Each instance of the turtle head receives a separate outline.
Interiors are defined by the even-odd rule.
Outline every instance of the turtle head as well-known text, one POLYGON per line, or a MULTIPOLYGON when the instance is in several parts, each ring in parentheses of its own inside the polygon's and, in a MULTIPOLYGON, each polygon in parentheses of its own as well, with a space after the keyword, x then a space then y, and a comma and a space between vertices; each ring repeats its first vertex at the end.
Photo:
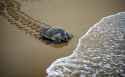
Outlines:
POLYGON ((47 40, 52 43, 57 44, 68 42, 73 36, 71 33, 65 31, 63 28, 57 27, 53 26, 55 27, 52 27, 43 32, 41 32, 41 37, 45 38, 47 40))

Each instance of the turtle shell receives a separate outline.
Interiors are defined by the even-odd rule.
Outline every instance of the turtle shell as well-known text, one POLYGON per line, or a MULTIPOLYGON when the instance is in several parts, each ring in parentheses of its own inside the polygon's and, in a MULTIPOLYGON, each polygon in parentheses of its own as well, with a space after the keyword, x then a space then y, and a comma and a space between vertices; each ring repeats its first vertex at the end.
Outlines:
POLYGON ((68 42, 68 40, 72 38, 72 34, 69 33, 64 31, 64 29, 59 27, 52 27, 48 29, 43 32, 40 33, 41 37, 42 37, 49 41, 53 43, 59 43, 68 42))

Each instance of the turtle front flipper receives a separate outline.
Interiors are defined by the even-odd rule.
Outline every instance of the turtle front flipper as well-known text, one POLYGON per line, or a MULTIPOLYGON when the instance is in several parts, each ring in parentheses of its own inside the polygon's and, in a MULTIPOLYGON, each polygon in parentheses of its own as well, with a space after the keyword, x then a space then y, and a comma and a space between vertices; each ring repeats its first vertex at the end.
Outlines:
POLYGON ((73 36, 71 33, 64 31, 64 29, 59 27, 54 27, 56 26, 49 28, 43 32, 42 30, 40 34, 41 38, 42 38, 54 44, 59 44, 68 42, 73 36))

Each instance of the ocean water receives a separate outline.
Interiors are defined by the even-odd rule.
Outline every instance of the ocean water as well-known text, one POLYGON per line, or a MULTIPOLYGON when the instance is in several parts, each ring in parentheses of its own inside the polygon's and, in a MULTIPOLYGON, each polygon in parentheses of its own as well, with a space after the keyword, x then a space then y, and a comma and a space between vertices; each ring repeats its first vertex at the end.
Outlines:
POLYGON ((89 27, 96 23, 103 17, 109 15, 114 14, 118 12, 125 11, 125 4, 124 6, 125 1, 123 0, 74 0, 18 0, 21 4, 21 10, 33 18, 39 21, 44 22, 50 25, 58 25, 62 27, 66 30, 70 32, 75 36, 73 38, 67 45, 63 46, 59 45, 57 46, 53 46, 47 45, 44 43, 40 41, 33 38, 27 34, 26 34, 22 31, 18 30, 15 26, 7 22, 5 18, 0 16, 0 65, 0 77, 45 77, 46 75, 45 71, 48 66, 56 59, 63 56, 69 55, 76 46, 79 38, 81 36, 87 31, 89 27))

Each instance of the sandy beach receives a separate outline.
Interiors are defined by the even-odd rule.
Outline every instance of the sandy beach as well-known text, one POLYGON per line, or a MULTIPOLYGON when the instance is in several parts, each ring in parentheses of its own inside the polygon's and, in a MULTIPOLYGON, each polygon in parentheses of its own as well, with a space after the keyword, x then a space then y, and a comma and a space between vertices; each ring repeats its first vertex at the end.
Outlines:
POLYGON ((99 21, 102 17, 117 13, 118 12, 125 11, 125 4, 124 6, 125 1, 123 0, 74 0, 17 0, 21 5, 21 10, 33 18, 41 22, 44 22, 50 25, 58 25, 62 27, 66 30, 70 32, 74 35, 73 39, 68 43, 68 45, 61 47, 63 46, 52 47, 54 46, 47 45, 38 40, 37 40, 26 34, 22 31, 18 30, 15 25, 10 24, 4 17, 0 16, 0 65, 0 70, 1 72, 0 77, 45 77, 46 75, 45 71, 46 69, 54 60, 63 56, 69 55, 76 46, 79 38, 82 35, 94 24, 99 21))

